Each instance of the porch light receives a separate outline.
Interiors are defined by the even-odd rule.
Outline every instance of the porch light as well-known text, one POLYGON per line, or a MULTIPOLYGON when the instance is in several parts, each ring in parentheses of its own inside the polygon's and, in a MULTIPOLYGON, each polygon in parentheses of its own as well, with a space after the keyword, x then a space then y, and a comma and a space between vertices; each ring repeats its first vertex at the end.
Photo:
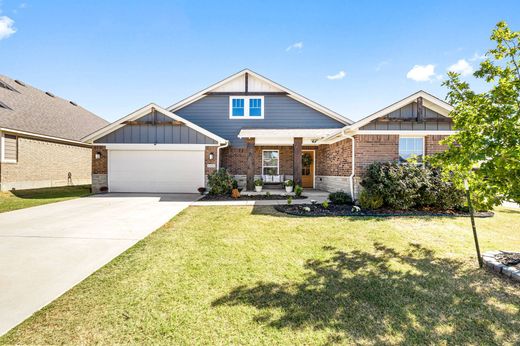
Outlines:
POLYGON ((209 159, 212 160, 213 160, 214 156, 214 154, 212 153, 209 154, 209 159))
POLYGON ((100 152, 96 152, 95 157, 95 159, 100 159, 101 157, 101 153, 100 152))

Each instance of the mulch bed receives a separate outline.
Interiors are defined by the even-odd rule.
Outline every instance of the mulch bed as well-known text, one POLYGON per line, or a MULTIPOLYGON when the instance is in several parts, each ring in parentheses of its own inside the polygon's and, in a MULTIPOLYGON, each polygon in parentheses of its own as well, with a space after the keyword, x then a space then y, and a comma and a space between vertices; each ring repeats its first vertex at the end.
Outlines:
MULTIPOLYGON (((264 194, 260 195, 247 195, 241 194, 239 198, 236 199, 231 197, 230 195, 213 195, 207 194, 198 201, 248 201, 271 200, 287 200, 288 196, 287 195, 283 196, 283 195, 272 194, 268 196, 264 194)), ((293 200, 300 199, 305 199, 308 197, 303 195, 301 196, 291 196, 293 200)))
MULTIPOLYGON (((373 217, 411 216, 439 216, 444 217, 448 216, 453 217, 457 217, 461 216, 465 217, 469 217, 469 213, 464 211, 450 210, 446 211, 434 210, 406 210, 406 211, 386 209, 368 210, 362 210, 355 212, 352 205, 336 205, 330 204, 326 210, 321 204, 301 204, 299 205, 278 205, 274 207, 277 211, 292 215, 301 216, 350 216, 373 217), (309 211, 304 209, 309 207, 309 211)), ((476 212, 475 217, 483 218, 486 217, 491 217, 495 214, 492 212, 476 212)))
POLYGON ((510 252, 502 252, 496 255, 495 254, 495 259, 504 265, 518 269, 520 269, 520 253, 510 252))

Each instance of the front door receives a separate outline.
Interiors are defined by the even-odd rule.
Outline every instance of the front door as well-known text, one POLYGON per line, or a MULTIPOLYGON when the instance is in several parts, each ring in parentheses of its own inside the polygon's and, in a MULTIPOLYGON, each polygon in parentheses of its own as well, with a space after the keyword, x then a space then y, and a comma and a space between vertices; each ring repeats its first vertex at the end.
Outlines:
POLYGON ((314 188, 314 178, 315 152, 312 150, 302 150, 302 187, 307 188, 314 188))

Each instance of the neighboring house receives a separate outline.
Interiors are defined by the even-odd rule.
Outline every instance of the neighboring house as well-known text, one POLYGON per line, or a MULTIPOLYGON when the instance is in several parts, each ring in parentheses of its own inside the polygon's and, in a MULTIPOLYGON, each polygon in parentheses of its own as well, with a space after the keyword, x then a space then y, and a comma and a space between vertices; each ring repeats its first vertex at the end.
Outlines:
POLYGON ((151 104, 95 132, 83 139, 94 144, 93 189, 98 190, 104 187, 113 192, 194 192, 198 187, 206 185, 206 176, 220 167, 225 167, 246 189, 252 189, 254 179, 261 178, 268 182, 276 183, 290 178, 305 188, 315 188, 330 191, 342 190, 356 193, 359 180, 365 168, 372 162, 405 159, 412 155, 428 155, 445 149, 437 143, 441 138, 452 133, 449 105, 425 92, 420 91, 355 123, 344 117, 250 70, 243 70, 165 109, 151 104))
POLYGON ((73 102, 62 99, 49 92, 45 92, 32 87, 23 82, 0 75, 0 190, 23 189, 82 184, 91 184, 91 146, 81 141, 82 137, 106 125, 106 121, 79 106, 73 102))

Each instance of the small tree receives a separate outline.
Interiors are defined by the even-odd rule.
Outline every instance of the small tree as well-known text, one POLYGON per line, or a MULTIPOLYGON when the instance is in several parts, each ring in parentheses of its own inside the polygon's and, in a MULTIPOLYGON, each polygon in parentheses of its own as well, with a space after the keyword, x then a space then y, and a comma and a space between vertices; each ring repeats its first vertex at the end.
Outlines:
POLYGON ((462 188, 465 180, 469 181, 476 207, 487 209, 500 204, 505 200, 520 201, 520 37, 520 31, 512 32, 505 22, 499 22, 492 33, 491 40, 496 41, 496 47, 486 52, 486 58, 474 74, 476 78, 482 79, 489 84, 489 90, 481 93, 474 92, 467 82, 461 80, 460 75, 452 72, 448 73, 448 80, 442 84, 448 88, 448 100, 454 107, 451 116, 457 133, 446 138, 443 143, 448 145, 448 150, 436 156, 433 162, 443 168, 444 174, 450 174, 449 179, 462 188))

